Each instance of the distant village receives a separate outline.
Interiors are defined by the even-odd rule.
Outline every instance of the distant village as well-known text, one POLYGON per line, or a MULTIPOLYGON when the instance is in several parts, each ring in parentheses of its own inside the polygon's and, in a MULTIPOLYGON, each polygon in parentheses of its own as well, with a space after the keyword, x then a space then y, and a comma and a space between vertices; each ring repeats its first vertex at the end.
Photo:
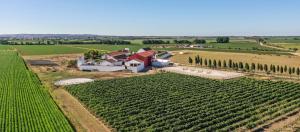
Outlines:
POLYGON ((152 67, 159 68, 165 67, 171 65, 170 60, 167 59, 173 55, 170 52, 166 51, 157 51, 153 50, 150 48, 145 48, 139 49, 136 53, 131 51, 130 50, 129 48, 125 48, 125 49, 108 53, 101 53, 98 51, 88 51, 90 52, 84 54, 84 56, 80 57, 77 61, 77 67, 82 71, 104 71, 108 72, 117 71, 121 71, 128 70, 135 73, 142 72, 144 72, 152 68, 152 67))

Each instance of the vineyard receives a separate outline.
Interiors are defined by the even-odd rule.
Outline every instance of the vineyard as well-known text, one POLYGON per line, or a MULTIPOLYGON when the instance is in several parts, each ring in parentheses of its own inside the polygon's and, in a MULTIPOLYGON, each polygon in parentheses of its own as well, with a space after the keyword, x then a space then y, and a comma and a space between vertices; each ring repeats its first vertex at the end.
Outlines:
POLYGON ((103 80, 92 83, 69 86, 65 88, 76 97, 98 116, 118 131, 214 131, 218 130, 225 131, 230 131, 238 129, 251 129, 268 121, 292 111, 300 107, 300 84, 280 81, 278 82, 257 80, 246 78, 231 80, 219 81, 171 73, 162 73, 160 74, 111 80, 103 80))
POLYGON ((65 131, 63 132, 73 131, 72 127, 61 111, 59 109, 48 93, 43 87, 36 76, 36 75, 27 69, 23 61, 16 52, 12 51, 0 51, 0 63, 1 61, 0 70, 0 130, 1 132, 5 131, 9 132, 13 131, 28 132, 37 131, 41 132, 50 131, 65 131))

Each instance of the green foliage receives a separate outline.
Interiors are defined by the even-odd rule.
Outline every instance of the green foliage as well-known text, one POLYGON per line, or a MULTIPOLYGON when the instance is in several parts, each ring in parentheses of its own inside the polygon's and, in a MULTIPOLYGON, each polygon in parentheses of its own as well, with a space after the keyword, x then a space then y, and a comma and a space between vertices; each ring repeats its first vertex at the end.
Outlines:
POLYGON ((216 39, 217 43, 229 43, 230 39, 229 37, 217 37, 216 39))
POLYGON ((118 40, 110 40, 106 39, 100 40, 54 40, 51 39, 47 40, 40 40, 30 41, 26 40, 16 41, 11 41, 6 44, 15 45, 63 45, 61 44, 67 45, 86 44, 101 44, 118 45, 127 45, 132 43, 128 41, 118 40))
POLYGON ((177 44, 191 44, 192 42, 188 40, 174 40, 174 43, 177 44))
POLYGON ((255 63, 252 63, 251 66, 251 70, 253 71, 257 70, 256 69, 255 63))
POLYGON ((190 56, 188 59, 189 64, 193 64, 193 60, 190 56))
POLYGON ((276 118, 300 107, 300 84, 296 83, 278 81, 278 82, 249 79, 248 78, 220 81, 170 73, 160 74, 111 80, 103 80, 92 83, 70 86, 66 88, 70 93, 76 97, 98 116, 118 131, 217 131, 234 131, 239 128, 243 128, 247 127, 250 129, 259 125, 265 122, 276 118))
POLYGON ((220 59, 218 62, 218 67, 221 68, 222 67, 222 63, 220 59))
POLYGON ((195 39, 193 42, 193 43, 198 44, 205 44, 206 42, 206 40, 202 39, 195 39))
POLYGON ((96 60, 97 59, 101 59, 101 58, 103 55, 105 53, 98 50, 91 50, 85 53, 84 54, 85 59, 91 59, 96 60))
POLYGON ((225 59, 223 62, 223 68, 227 68, 227 64, 225 59))
POLYGON ((28 70, 23 61, 16 52, 12 51, 0 51, 0 63, 1 61, 0 70, 0 112, 0 131, 14 132, 33 131, 41 132, 52 131, 58 131, 69 132, 73 131, 73 129, 63 114, 59 109, 48 93, 43 87, 41 83, 35 74, 28 70))
POLYGON ((83 53, 89 50, 87 49, 86 49, 75 47, 63 45, 15 45, 11 47, 18 49, 17 50, 23 55, 44 55, 61 54, 70 54, 79 53, 83 53))
POLYGON ((158 40, 143 40, 142 43, 145 44, 170 44, 170 41, 158 40))
POLYGON ((72 60, 68 61, 67 67, 72 68, 70 67, 75 68, 77 65, 77 60, 72 60))

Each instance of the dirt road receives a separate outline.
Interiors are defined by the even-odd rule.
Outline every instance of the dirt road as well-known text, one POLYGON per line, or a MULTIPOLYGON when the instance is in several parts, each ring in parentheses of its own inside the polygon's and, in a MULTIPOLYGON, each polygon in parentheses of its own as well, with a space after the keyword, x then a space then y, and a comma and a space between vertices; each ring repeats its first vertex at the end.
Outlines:
POLYGON ((59 89, 55 89, 52 93, 53 97, 56 101, 60 107, 69 119, 70 119, 77 131, 82 132, 86 131, 89 132, 108 132, 112 131, 108 127, 104 125, 104 123, 99 120, 92 115, 87 109, 79 103, 79 101, 62 88, 57 88, 59 89))

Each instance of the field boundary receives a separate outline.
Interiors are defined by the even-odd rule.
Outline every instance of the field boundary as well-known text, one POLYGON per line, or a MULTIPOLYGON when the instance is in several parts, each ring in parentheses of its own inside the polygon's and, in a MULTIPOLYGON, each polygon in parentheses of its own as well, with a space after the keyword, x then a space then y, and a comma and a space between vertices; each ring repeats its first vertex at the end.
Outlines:
POLYGON ((299 118, 300 114, 300 108, 297 109, 292 111, 281 116, 269 121, 266 122, 268 123, 265 123, 251 130, 256 132, 265 131, 273 131, 277 129, 283 128, 287 125, 295 121, 299 118), (277 127, 278 124, 281 127, 277 127), (293 120, 288 120, 291 119, 293 120))
POLYGON ((76 120, 76 123, 79 123, 83 129, 87 130, 88 131, 95 132, 99 131, 100 132, 111 132, 111 129, 102 121, 98 118, 80 102, 77 98, 72 95, 67 91, 63 88, 56 88, 58 89, 54 89, 54 90, 52 93, 56 101, 59 101, 59 103, 62 107, 66 107, 65 108, 61 108, 70 116, 72 116, 73 117, 68 117, 76 120), (83 121, 79 121, 77 117, 79 116, 80 119, 84 118, 82 117, 88 118, 88 120, 87 122, 83 121), (58 96, 60 96, 54 92, 60 93, 64 98, 64 100, 60 100, 58 96), (75 103, 76 106, 75 106, 74 107, 71 103, 75 103), (83 112, 85 113, 77 113, 78 111, 83 112), (66 102, 70 103, 69 104, 66 104, 66 102), (69 101, 65 101, 65 100, 69 100, 69 101), (95 123, 96 121, 97 123, 96 125, 95 123), (90 123, 93 122, 95 122, 94 123, 90 123), (73 106, 73 107, 69 107, 72 106, 73 106), (76 107, 77 106, 77 108, 74 108, 76 107))

